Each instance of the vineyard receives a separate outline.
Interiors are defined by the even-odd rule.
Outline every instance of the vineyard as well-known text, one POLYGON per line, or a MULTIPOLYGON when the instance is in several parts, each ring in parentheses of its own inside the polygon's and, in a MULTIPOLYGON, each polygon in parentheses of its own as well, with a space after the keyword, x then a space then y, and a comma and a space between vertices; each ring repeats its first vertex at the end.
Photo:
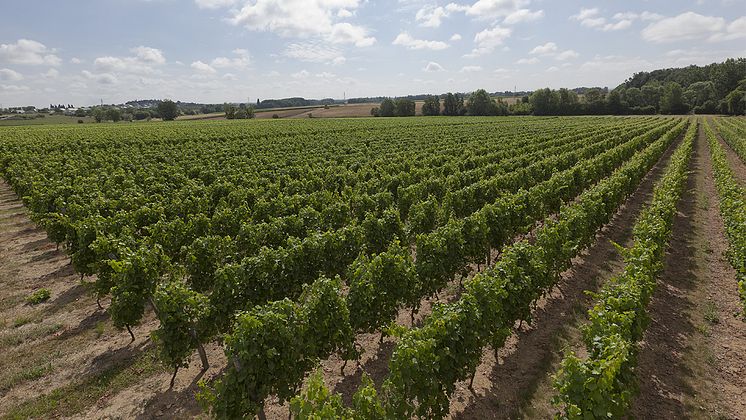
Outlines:
POLYGON ((0 237, 3 322, 0 326, 0 350, 9 355, 0 368, 0 416, 12 417, 184 417, 325 419, 490 418, 642 418, 718 414, 725 418, 746 418, 746 367, 746 190, 746 120, 737 118, 655 117, 441 117, 437 118, 191 122, 0 128, 0 237), (698 378, 724 388, 714 391, 690 392, 698 378), (678 287, 689 301, 678 308, 665 294, 678 287), (667 376, 685 381, 667 387, 667 376), (34 303, 26 296, 48 291, 34 303), (668 279, 692 281, 675 287, 668 279), (696 337, 682 345, 676 336, 696 337), (712 356, 697 353, 715 347, 712 356))

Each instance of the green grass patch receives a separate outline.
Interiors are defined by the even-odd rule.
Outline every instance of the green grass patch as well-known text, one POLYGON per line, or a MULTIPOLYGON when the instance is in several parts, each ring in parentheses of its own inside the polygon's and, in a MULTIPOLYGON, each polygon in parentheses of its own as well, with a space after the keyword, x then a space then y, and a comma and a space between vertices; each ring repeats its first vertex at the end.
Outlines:
POLYGON ((101 398, 106 395, 112 395, 154 374, 166 371, 160 363, 154 350, 149 350, 139 355, 121 362, 96 375, 86 378, 79 382, 55 389, 50 394, 42 395, 24 402, 12 408, 4 415, 2 419, 13 419, 69 417, 82 412, 91 407, 101 398))
POLYGON ((49 289, 43 288, 37 290, 30 295, 26 299, 27 303, 32 305, 36 305, 45 302, 50 299, 51 293, 49 289))
POLYGON ((13 374, 8 378, 0 381, 0 392, 4 392, 10 389, 20 383, 41 378, 52 372, 54 369, 51 363, 49 361, 48 363, 27 368, 13 374))

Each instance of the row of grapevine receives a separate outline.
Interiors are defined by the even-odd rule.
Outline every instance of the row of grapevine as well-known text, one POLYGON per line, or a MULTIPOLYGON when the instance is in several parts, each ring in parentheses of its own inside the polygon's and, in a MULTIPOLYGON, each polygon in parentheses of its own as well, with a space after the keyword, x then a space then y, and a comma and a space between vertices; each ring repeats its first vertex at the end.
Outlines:
POLYGON ((589 312, 590 323, 583 327, 583 337, 589 356, 584 362, 573 353, 565 357, 556 376, 555 387, 558 392, 555 402, 562 409, 561 418, 584 419, 620 418, 625 415, 631 401, 636 384, 634 373, 636 365, 637 343, 642 339, 647 323, 646 308, 655 289, 657 279, 664 267, 663 262, 670 238, 677 205, 685 187, 698 124, 696 122, 690 125, 683 142, 674 153, 666 171, 654 189, 652 201, 641 212, 633 229, 633 245, 623 251, 625 266, 622 273, 608 282, 597 296, 598 301, 589 312))
POLYGON ((714 120, 720 136, 735 152, 738 155, 742 162, 746 163, 746 124, 733 122, 727 120, 722 118, 719 118, 714 120))
POLYGON ((724 151, 710 125, 704 124, 710 148, 715 180, 720 200, 720 210, 729 244, 727 255, 728 260, 735 269, 740 296, 744 307, 743 315, 746 316, 746 189, 736 179, 727 159, 724 151))
MULTIPOLYGON (((474 370, 483 346, 489 343, 489 337, 508 332, 512 323, 500 318, 509 315, 514 320, 518 313, 508 315, 506 311, 486 312, 490 304, 507 306, 508 301, 495 301, 508 298, 510 293, 517 293, 512 301, 518 306, 523 298, 515 288, 507 289, 510 283, 499 281, 507 270, 517 269, 524 274, 521 264, 530 264, 523 254, 529 249, 540 250, 542 245, 563 248, 562 237, 548 233, 564 231, 569 236, 568 227, 582 227, 586 217, 609 217, 613 214, 607 206, 616 205, 635 188, 634 181, 640 179, 669 145, 681 132, 686 124, 682 121, 676 128, 668 132, 651 146, 638 154, 611 177, 582 195, 578 204, 564 209, 560 214, 560 221, 556 226, 550 220, 538 235, 541 245, 531 245, 524 241, 507 249, 495 268, 467 283, 465 296, 456 304, 438 306, 422 328, 409 331, 402 336, 390 365, 391 373, 384 387, 383 397, 385 402, 379 402, 389 417, 404 418, 415 414, 438 417, 446 413, 448 400, 445 388, 456 382, 451 367, 458 371, 467 370, 468 366, 460 368, 459 361, 451 359, 464 349, 472 360, 474 370), (596 214, 589 214, 580 210, 586 207, 596 206, 596 214), (503 288, 502 292, 492 291, 492 287, 503 288), (406 351, 413 346, 419 349, 415 352, 406 351), (449 338, 444 343, 442 334, 446 334, 449 338), (489 329, 499 325, 504 325, 493 331, 489 329), (435 361, 441 357, 446 357, 439 362, 435 361), (419 406, 415 407, 415 401, 419 402, 419 406), (575 216, 566 218, 571 213, 575 216)), ((578 247, 569 246, 564 252, 573 254, 565 257, 569 261, 578 247)), ((586 236, 594 233, 599 226, 584 232, 586 236)), ((365 387, 361 392, 371 393, 370 387, 365 387)), ((234 388, 229 395, 243 391, 234 388)), ((245 415, 250 413, 233 412, 232 415, 245 415)), ((297 400, 305 410, 310 407, 297 400)), ((616 154, 617 158, 624 162, 623 155, 616 154)), ((302 376, 298 375, 296 385, 300 384, 302 376)), ((237 355, 227 353, 229 359, 237 355)), ((535 293, 540 293, 538 284, 535 293)), ((351 313, 351 320, 356 316, 351 313)), ((460 379, 467 377, 462 374, 460 379)))
MULTIPOLYGON (((357 332, 374 331, 390 323, 400 308, 417 304, 422 297, 432 292, 426 282, 428 278, 419 265, 421 251, 418 246, 418 265, 413 268, 409 251, 394 243, 387 252, 369 258, 363 252, 350 268, 349 290, 347 299, 353 330, 357 332)), ((549 186, 529 190, 535 197, 535 211, 551 209, 550 202, 555 202, 558 209, 562 200, 570 198, 586 187, 610 173, 616 167, 631 157, 638 150, 663 132, 654 131, 606 151, 595 158, 583 161, 571 170, 559 173, 552 177, 549 186)), ((452 230, 444 230, 443 239, 436 244, 445 247, 440 264, 456 261, 463 268, 468 250, 483 243, 489 235, 489 228, 485 218, 482 224, 474 224, 471 229, 464 229, 460 221, 448 225, 452 230), (465 232, 475 232, 474 227, 478 228, 475 235, 466 235, 465 232)), ((223 386, 217 391, 231 396, 212 399, 218 401, 235 401, 234 394, 244 395, 244 391, 223 386)), ((275 365, 274 358, 284 359, 283 352, 267 354, 263 363, 251 363, 252 366, 275 365)), ((260 372, 254 372, 252 378, 270 383, 272 379, 260 372)), ((496 214, 494 219, 503 222, 503 228, 507 228, 507 214, 496 214)), ((301 383, 303 370, 296 370, 299 374, 296 378, 296 386, 301 383)), ((253 330, 252 336, 266 337, 270 331, 260 334, 253 330)), ((230 361, 238 356, 225 350, 230 361)), ((300 354, 296 364, 303 364, 304 357, 300 354)), ((250 364, 246 361, 240 361, 242 367, 250 364)), ((516 218, 523 223, 526 215, 516 218)), ((246 289, 240 286, 230 288, 236 290, 246 289)), ((255 343, 259 348, 264 347, 264 343, 255 343)), ((260 330, 265 327, 258 324, 254 326, 260 330)), ((222 407, 216 411, 224 412, 226 408, 222 407)), ((510 205, 502 208, 513 210, 510 205)), ((255 402, 258 407, 263 399, 255 402)), ((671 136, 675 135, 675 129, 670 132, 671 136)), ((246 414, 233 412, 233 415, 246 414)), ((239 303, 245 299, 236 299, 239 303)), ((229 366, 229 373, 234 369, 229 366)), ((241 368, 245 375, 246 368, 241 368)))

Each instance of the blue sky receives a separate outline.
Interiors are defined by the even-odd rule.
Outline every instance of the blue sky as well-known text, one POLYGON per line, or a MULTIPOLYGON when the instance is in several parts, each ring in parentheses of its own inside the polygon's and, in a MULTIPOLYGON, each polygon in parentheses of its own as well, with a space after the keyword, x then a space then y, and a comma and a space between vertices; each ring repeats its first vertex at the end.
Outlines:
POLYGON ((636 71, 721 61, 728 57, 746 56, 746 0, 663 1, 659 0, 604 1, 574 0, 382 0, 37 0, 33 1, 5 1, 0 14, 0 104, 6 107, 29 104, 70 103, 83 106, 99 102, 117 103, 133 99, 170 98, 175 100, 209 102, 241 101, 292 96, 315 98, 414 94, 485 89, 490 91, 531 90, 542 87, 615 86, 636 71))

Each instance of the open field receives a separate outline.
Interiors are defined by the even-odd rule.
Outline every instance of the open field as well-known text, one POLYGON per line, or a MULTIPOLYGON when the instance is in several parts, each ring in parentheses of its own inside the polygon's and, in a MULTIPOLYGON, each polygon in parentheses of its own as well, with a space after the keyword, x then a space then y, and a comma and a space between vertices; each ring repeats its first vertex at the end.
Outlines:
POLYGON ((0 128, 0 352, 0 418, 233 418, 258 415, 277 420, 311 412, 346 418, 548 418, 584 404, 641 418, 746 418, 746 323, 746 238, 743 199, 746 186, 746 119, 711 117, 474 117, 333 119, 368 115, 371 103, 323 109, 286 109, 280 121, 193 121, 0 128), (581 386, 569 390, 555 383, 558 372, 600 390, 602 397, 590 403, 581 386), (603 322, 605 314, 636 320, 628 336, 603 322), (589 346, 583 334, 589 328, 610 340, 589 346), (614 385, 609 388, 589 366, 601 366, 614 385), (604 298, 604 314, 589 312, 604 298))
POLYGON ((77 123, 79 119, 85 122, 83 123, 92 123, 96 121, 91 117, 79 117, 60 115, 45 115, 44 116, 31 119, 16 119, 17 117, 5 115, 0 116, 0 126, 14 126, 37 125, 73 124, 77 123))

